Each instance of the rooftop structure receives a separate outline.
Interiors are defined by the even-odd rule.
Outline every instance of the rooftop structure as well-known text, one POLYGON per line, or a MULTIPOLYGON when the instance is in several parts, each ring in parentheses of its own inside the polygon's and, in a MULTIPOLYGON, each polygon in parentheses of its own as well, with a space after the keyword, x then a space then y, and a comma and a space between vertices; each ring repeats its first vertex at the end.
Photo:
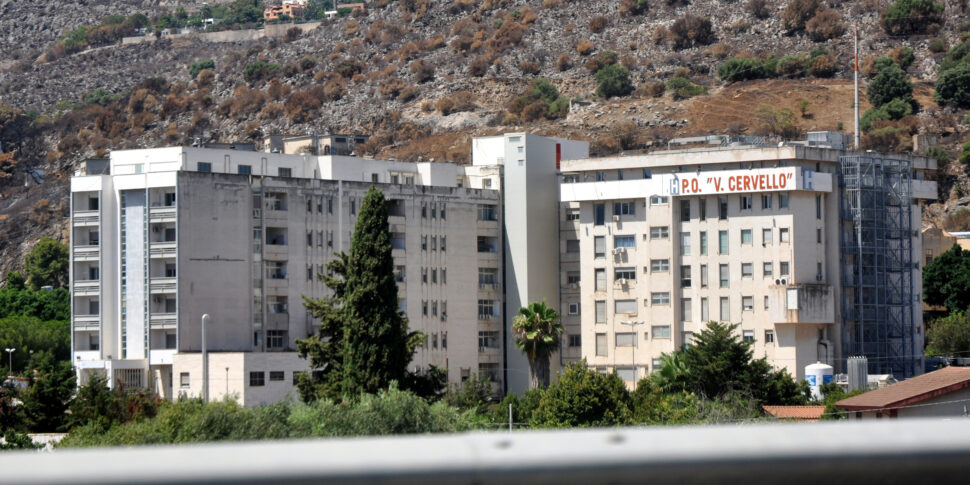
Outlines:
POLYGON ((836 403, 836 407, 849 411, 856 411, 855 417, 859 419, 893 417, 965 416, 967 407, 970 402, 970 367, 946 367, 939 370, 908 379, 893 385, 841 400, 836 403))

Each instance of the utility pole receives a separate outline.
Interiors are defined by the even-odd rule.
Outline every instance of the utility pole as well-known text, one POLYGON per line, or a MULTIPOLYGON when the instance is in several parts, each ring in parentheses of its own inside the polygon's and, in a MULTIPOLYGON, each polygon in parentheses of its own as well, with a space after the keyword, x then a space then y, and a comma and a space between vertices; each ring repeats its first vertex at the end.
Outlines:
POLYGON ((854 25, 854 150, 860 150, 860 126, 859 88, 859 67, 858 30, 858 26, 856 22, 854 25))

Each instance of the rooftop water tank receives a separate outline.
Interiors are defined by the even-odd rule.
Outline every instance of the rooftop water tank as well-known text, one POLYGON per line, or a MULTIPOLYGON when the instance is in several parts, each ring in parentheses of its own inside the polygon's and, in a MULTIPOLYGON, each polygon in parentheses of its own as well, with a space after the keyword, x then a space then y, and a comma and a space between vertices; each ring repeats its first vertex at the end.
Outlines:
POLYGON ((832 366, 819 362, 805 367, 805 379, 809 384, 813 398, 820 401, 822 397, 821 388, 822 385, 832 382, 833 378, 834 370, 832 366))

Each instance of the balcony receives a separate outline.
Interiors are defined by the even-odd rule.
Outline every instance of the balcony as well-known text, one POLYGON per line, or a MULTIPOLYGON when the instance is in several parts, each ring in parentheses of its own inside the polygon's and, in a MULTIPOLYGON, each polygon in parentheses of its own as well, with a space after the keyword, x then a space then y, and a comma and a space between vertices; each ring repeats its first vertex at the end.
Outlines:
POLYGON ((177 242, 151 242, 149 250, 150 258, 154 259, 163 258, 174 258, 176 255, 177 242))
POLYGON ((91 211, 75 211, 71 221, 75 227, 84 227, 99 226, 100 222, 100 213, 96 210, 91 211))
POLYGON ((151 206, 149 214, 150 221, 151 223, 176 222, 176 206, 151 206))
POLYGON ((177 313, 152 313, 149 318, 150 328, 152 330, 162 330, 175 329, 177 325, 177 313))
POLYGON ((177 284, 177 279, 173 277, 155 277, 150 279, 150 294, 170 294, 176 292, 177 284))
POLYGON ((81 281, 74 281, 72 285, 73 293, 76 296, 98 296, 100 293, 100 280, 83 280, 81 281))
POLYGON ((75 261, 99 261, 100 257, 100 247, 96 245, 87 245, 83 246, 75 246, 73 250, 75 261))
POLYGON ((797 323, 830 324, 835 322, 833 297, 830 285, 820 284, 796 284, 794 285, 776 285, 769 288, 769 315, 773 323, 797 323))
POLYGON ((100 327, 100 315, 96 314, 92 315, 74 315, 73 320, 73 325, 75 330, 87 330, 91 329, 96 330, 100 327))

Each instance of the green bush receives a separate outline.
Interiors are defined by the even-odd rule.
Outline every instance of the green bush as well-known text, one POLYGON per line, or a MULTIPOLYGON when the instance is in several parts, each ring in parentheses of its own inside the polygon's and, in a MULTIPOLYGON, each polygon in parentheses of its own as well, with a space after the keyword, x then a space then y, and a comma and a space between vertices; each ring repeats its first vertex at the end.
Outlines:
POLYGON ((897 0, 888 7, 881 17, 881 23, 886 32, 892 35, 906 35, 926 32, 943 23, 942 14, 944 9, 943 5, 931 0, 897 0))
POLYGON ((215 62, 211 59, 204 59, 206 60, 201 60, 194 63, 189 66, 189 72, 192 79, 197 78, 199 73, 204 69, 215 69, 215 62))
POLYGON ((954 46, 949 50, 941 63, 940 68, 941 72, 947 70, 967 61, 970 59, 970 40, 966 40, 954 46))
POLYGON ((70 320, 70 292, 65 288, 58 288, 51 291, 8 288, 0 289, 0 318, 11 316, 19 316, 32 317, 42 320, 70 320))
POLYGON ((962 164, 966 167, 970 167, 970 141, 969 141, 963 145, 961 149, 961 153, 958 160, 962 164))
POLYGON ((929 47, 928 45, 929 50, 933 53, 941 53, 946 49, 944 40, 937 38, 930 42, 929 47))
POLYGON ((730 83, 747 80, 759 79, 768 77, 768 73, 765 68, 764 64, 758 60, 745 57, 741 57, 731 59, 722 64, 718 69, 718 77, 725 82, 730 83))
POLYGON ((868 131, 873 128, 873 123, 877 121, 886 120, 899 120, 908 115, 912 114, 912 105, 904 100, 897 98, 878 108, 874 108, 866 111, 860 120, 860 128, 864 131, 868 131))
POLYGON ((941 72, 936 82, 935 89, 934 100, 940 104, 948 104, 963 108, 970 108, 970 63, 965 62, 957 66, 941 72))
POLYGON ((584 361, 568 365, 563 371, 558 381, 550 386, 544 393, 534 414, 534 425, 547 427, 615 426, 629 423, 631 419, 631 399, 625 385, 615 373, 603 374, 589 368, 584 361))
POLYGON ((879 73, 870 83, 867 89, 867 97, 870 103, 875 107, 880 107, 895 99, 901 99, 907 102, 912 102, 912 92, 913 86, 902 69, 894 63, 884 68, 880 69, 879 73))
POLYGON ((682 77, 674 77, 669 80, 666 85, 666 90, 672 92, 675 99, 686 99, 694 96, 706 94, 707 90, 705 87, 694 84, 687 79, 682 77))
POLYGON ((542 117, 549 119, 556 119, 568 115, 569 105, 568 99, 560 97, 558 90, 552 83, 543 78, 535 78, 526 93, 518 97, 510 104, 508 111, 513 114, 522 116, 527 122, 542 117))
POLYGON ((627 95, 633 91, 633 86, 629 76, 629 71, 622 65, 613 64, 603 68, 597 72, 595 76, 598 83, 596 93, 600 96, 607 99, 616 96, 623 96, 627 95))
POLYGON ((253 83, 270 77, 280 72, 281 70, 281 66, 277 64, 269 63, 262 61, 257 61, 247 65, 244 70, 244 77, 248 82, 253 83))
POLYGON ((94 91, 84 96, 84 103, 89 105, 93 104, 97 104, 105 107, 123 98, 125 95, 121 93, 115 94, 102 88, 99 88, 94 91))

